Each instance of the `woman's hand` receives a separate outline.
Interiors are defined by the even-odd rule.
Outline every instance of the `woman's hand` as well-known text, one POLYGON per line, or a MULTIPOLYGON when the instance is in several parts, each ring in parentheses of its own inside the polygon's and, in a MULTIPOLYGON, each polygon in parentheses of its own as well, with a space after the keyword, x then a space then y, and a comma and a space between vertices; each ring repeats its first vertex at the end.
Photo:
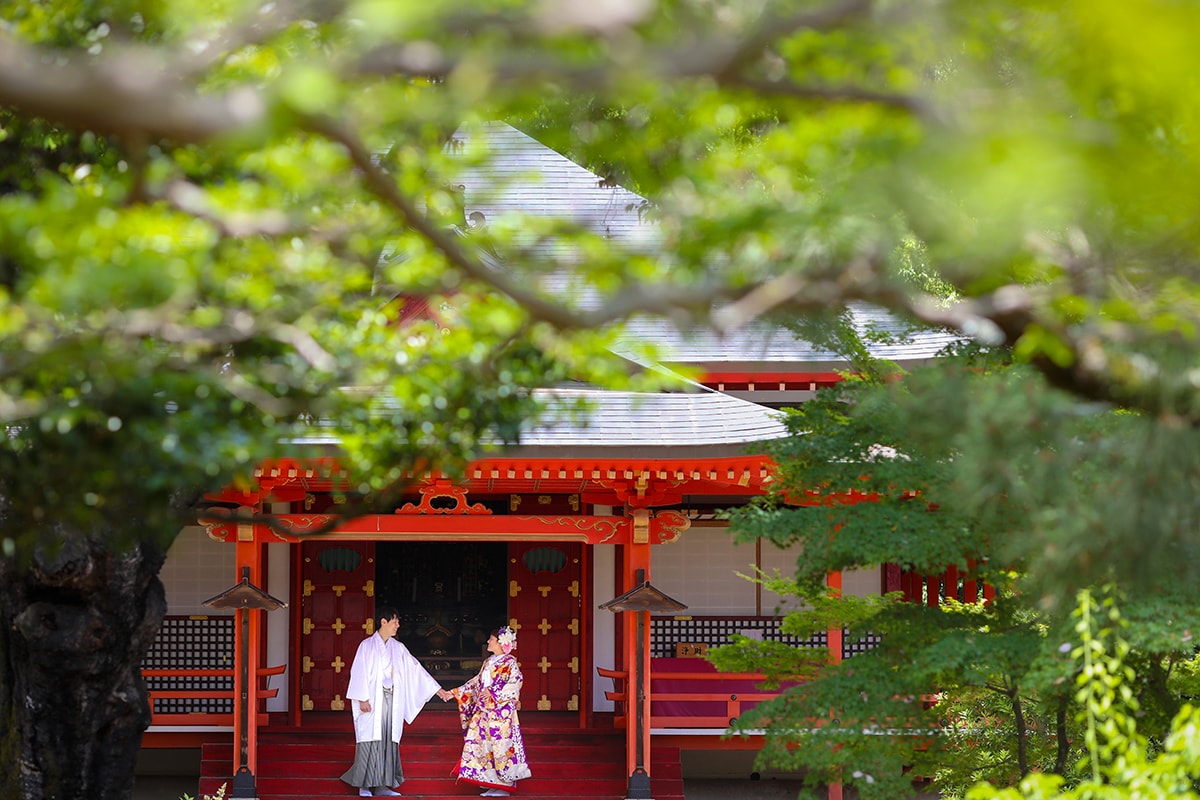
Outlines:
POLYGON ((447 702, 454 697, 453 693, 445 689, 439 689, 436 695, 445 702, 447 702))

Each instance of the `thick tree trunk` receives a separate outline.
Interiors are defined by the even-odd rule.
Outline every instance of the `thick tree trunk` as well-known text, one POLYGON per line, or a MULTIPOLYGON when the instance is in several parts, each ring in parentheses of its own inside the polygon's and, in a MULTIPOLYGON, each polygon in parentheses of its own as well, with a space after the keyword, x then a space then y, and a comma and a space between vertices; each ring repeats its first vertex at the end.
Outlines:
POLYGON ((156 636, 167 607, 158 573, 164 559, 162 551, 146 543, 122 552, 113 552, 102 535, 50 535, 45 539, 55 541, 22 563, 20 556, 0 556, 0 760, 0 797, 27 800, 128 800, 132 795, 134 769, 143 734, 150 721, 148 697, 140 672, 141 661, 156 636))
POLYGON ((1067 725, 1067 714, 1068 700, 1067 696, 1061 696, 1056 709, 1055 733, 1057 746, 1054 773, 1060 775, 1065 775, 1069 763, 1070 747, 1069 731, 1067 725))
POLYGON ((1028 731, 1024 718, 1023 707, 1018 686, 1014 685, 1010 688, 1009 697, 1013 714, 1017 746, 1017 756, 1019 773, 1022 779, 1029 775, 1028 756, 1028 731))

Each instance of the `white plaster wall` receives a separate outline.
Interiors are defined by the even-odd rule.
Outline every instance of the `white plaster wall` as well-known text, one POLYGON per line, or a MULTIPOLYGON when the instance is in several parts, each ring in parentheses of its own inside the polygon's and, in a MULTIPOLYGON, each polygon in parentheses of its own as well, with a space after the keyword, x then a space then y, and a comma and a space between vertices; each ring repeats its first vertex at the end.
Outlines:
MULTIPOLYGON (((802 554, 802 547, 793 547, 785 550, 772 543, 764 541, 761 546, 760 562, 762 571, 769 576, 777 573, 783 577, 793 577, 797 569, 797 560, 802 554)), ((773 593, 764 588, 761 606, 763 615, 781 614, 800 605, 794 598, 773 593)))
MULTIPOLYGON (((707 615, 755 614, 757 586, 736 574, 754 575, 756 566, 769 576, 777 573, 786 577, 794 575, 803 550, 797 546, 784 550, 765 540, 757 550, 753 543, 735 544, 726 529, 709 527, 689 529, 674 543, 657 546, 652 549, 652 583, 670 596, 689 605, 686 614, 707 615)), ((880 572, 878 567, 843 572, 843 594, 854 596, 878 595, 880 588, 880 572)), ((761 613, 765 615, 780 614, 799 604, 793 599, 761 588, 761 613)))
POLYGON ((689 607, 684 613, 696 615, 719 614, 731 615, 756 613, 756 585, 736 573, 754 575, 756 549, 753 543, 735 544, 726 529, 705 527, 686 530, 676 542, 652 547, 651 581, 656 588, 689 607))
MULTIPOLYGON (((266 612, 267 642, 264 666, 276 666, 288 663, 289 652, 289 608, 282 608, 272 612, 266 612)), ((289 574, 289 545, 282 543, 273 543, 267 547, 267 590, 273 597, 287 603, 290 597, 289 574)), ((266 700, 266 708, 268 712, 286 711, 288 707, 287 698, 289 671, 285 669, 282 674, 270 678, 269 688, 278 689, 277 697, 266 700)))
MULTIPOLYGON (((615 639, 616 619, 618 615, 606 610, 595 609, 593 616, 593 665, 611 668, 616 666, 615 639)), ((595 604, 598 605, 612 598, 616 571, 616 548, 609 546, 595 546, 592 552, 592 582, 595 604)), ((614 711, 614 703, 605 697, 604 692, 614 689, 613 680, 592 673, 592 709, 596 711, 614 711)))
POLYGON ((214 615, 213 609, 202 606, 203 602, 230 588, 239 578, 236 573, 235 546, 212 540, 202 526, 188 526, 183 529, 168 551, 160 576, 165 588, 169 615, 214 615))
MULTIPOLYGON (((790 576, 795 574, 798 558, 802 557, 802 551, 799 547, 783 550, 772 544, 764 542, 761 549, 761 558, 762 570, 769 575, 777 571, 782 576, 790 576)), ((866 596, 879 594, 881 585, 880 568, 872 567, 858 570, 845 571, 842 576, 844 596, 866 596)), ((795 607, 795 602, 764 590, 762 606, 764 614, 770 614, 777 605, 784 609, 795 607)))
POLYGON ((879 566, 871 568, 844 572, 842 577, 843 583, 843 595, 863 597, 873 595, 879 595, 881 590, 881 576, 879 566))
MULTIPOLYGON (((232 543, 213 541, 202 526, 188 526, 182 530, 169 550, 159 576, 165 587, 169 616, 222 616, 227 614, 204 606, 203 602, 221 593, 241 579, 236 570, 236 548, 232 543)), ((288 544, 283 543, 268 545, 266 583, 263 588, 275 598, 287 602, 290 596, 288 544)), ((287 663, 289 642, 288 610, 281 609, 266 613, 267 650, 264 665, 273 666, 287 663)), ((267 711, 287 711, 287 671, 282 675, 271 677, 270 687, 280 689, 277 697, 267 700, 267 711)))

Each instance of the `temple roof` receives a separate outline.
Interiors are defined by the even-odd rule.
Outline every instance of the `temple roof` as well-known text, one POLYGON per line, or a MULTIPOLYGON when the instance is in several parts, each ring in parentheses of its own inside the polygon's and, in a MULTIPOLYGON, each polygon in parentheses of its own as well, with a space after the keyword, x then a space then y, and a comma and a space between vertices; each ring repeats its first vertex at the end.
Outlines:
POLYGON ((579 455, 597 454, 619 448, 667 448, 678 456, 695 449, 714 455, 714 448, 731 447, 739 453, 745 444, 784 437, 787 432, 777 413, 751 402, 711 390, 702 390, 695 393, 645 393, 567 389, 555 389, 554 393, 559 400, 587 399, 592 409, 580 424, 543 422, 522 431, 522 446, 538 447, 540 452, 547 455, 546 448, 564 447, 579 455))
MULTIPOLYGON (((505 215, 530 215, 567 221, 619 241, 632 250, 654 251, 659 236, 644 214, 648 199, 607 181, 509 125, 497 121, 461 128, 455 135, 456 151, 471 155, 481 148, 491 157, 470 164, 457 179, 464 192, 465 215, 490 224, 505 215)), ((844 356, 802 340, 784 327, 760 321, 722 335, 701 325, 682 329, 663 317, 643 315, 627 321, 622 350, 643 341, 656 343, 662 363, 709 367, 711 371, 738 369, 780 372, 830 371, 850 368, 844 356)), ((913 327, 885 309, 860 303, 849 306, 855 326, 866 335, 868 349, 875 357, 908 364, 933 358, 945 347, 961 338, 950 331, 913 327)), ((548 275, 543 286, 548 292, 562 294, 564 301, 585 307, 591 304, 587 293, 572 283, 569 274, 548 275)), ((530 241, 530 253, 568 265, 573 258, 570 246, 549 237, 530 241)))
MULTIPOLYGON (((559 387, 534 391, 535 398, 546 403, 550 413, 521 431, 521 445, 506 452, 516 457, 533 447, 541 457, 555 457, 556 453, 569 458, 646 456, 649 447, 657 458, 673 458, 743 454, 747 444, 780 438, 788 434, 777 413, 760 405, 693 384, 695 392, 642 393, 602 390, 586 387, 559 387), (578 416, 566 416, 566 410, 582 400, 585 406, 578 416)), ((299 444, 339 444, 336 435, 318 430, 310 436, 292 440, 299 444)), ((385 418, 394 410, 386 398, 381 398, 380 417, 385 418)))
MULTIPOLYGON (((644 339, 657 343, 660 360, 667 364, 682 363, 708 366, 712 369, 761 368, 780 372, 790 370, 800 372, 847 368, 846 361, 841 355, 806 342, 784 327, 763 322, 756 322, 722 334, 699 326, 683 331, 661 318, 637 317, 627 324, 627 338, 634 340, 644 339)), ((913 328, 885 310, 859 302, 849 307, 856 328, 884 335, 868 343, 868 349, 876 358, 909 363, 934 358, 946 347, 961 338, 948 331, 913 328)))

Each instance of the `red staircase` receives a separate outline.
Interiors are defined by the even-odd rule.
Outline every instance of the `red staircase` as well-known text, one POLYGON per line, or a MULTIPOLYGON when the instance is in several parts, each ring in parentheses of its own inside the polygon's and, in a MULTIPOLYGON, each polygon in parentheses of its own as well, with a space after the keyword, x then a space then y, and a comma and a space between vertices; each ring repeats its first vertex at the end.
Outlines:
MULTIPOLYGON (((527 713, 522 716, 523 737, 533 777, 518 782, 513 796, 546 800, 623 800, 627 789, 624 760, 624 733, 600 722, 595 729, 579 729, 576 714, 527 713)), ((317 800, 358 797, 357 790, 339 780, 354 758, 354 743, 349 713, 313 717, 306 715, 301 728, 274 726, 259 731, 256 787, 258 800, 317 800)), ((457 713, 430 708, 405 729, 399 750, 406 780, 400 788, 402 796, 438 800, 479 796, 481 788, 458 782, 451 774, 461 752, 462 740, 457 713)), ((653 748, 650 758, 651 793, 655 800, 684 800, 679 748, 653 748)), ((222 784, 228 783, 227 796, 232 789, 234 751, 232 739, 227 743, 203 745, 198 798, 216 794, 222 784)))

